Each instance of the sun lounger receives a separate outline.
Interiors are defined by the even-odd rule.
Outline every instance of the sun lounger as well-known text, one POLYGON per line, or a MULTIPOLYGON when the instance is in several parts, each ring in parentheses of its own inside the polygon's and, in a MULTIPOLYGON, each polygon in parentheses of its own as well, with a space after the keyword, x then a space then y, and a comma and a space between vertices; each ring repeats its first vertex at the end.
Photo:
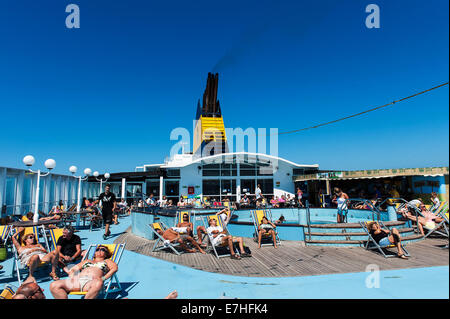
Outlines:
POLYGON ((12 299, 15 294, 16 290, 17 289, 10 285, 5 285, 5 286, 1 292, 0 293, 0 300, 5 299, 12 299))
POLYGON ((166 225, 162 222, 157 222, 149 225, 150 227, 157 239, 152 249, 152 252, 154 252, 162 250, 169 248, 170 249, 178 255, 182 254, 176 249, 174 249, 180 245, 179 243, 172 243, 169 241, 164 239, 157 231, 159 229, 164 232, 168 229, 166 225))
MULTIPOLYGON (((260 228, 262 218, 265 217, 270 221, 272 221, 268 213, 268 211, 264 210, 253 210, 252 212, 251 210, 253 222, 255 229, 254 235, 253 237, 256 242, 258 242, 259 234, 259 226, 260 228)), ((275 244, 273 241, 272 235, 268 234, 269 233, 264 233, 261 239, 261 246, 273 245, 275 244)), ((280 238, 279 240, 278 234, 274 228, 276 239, 276 243, 280 245, 280 238)))
POLYGON ((3 243, 5 246, 10 234, 11 226, 9 225, 1 225, 0 228, 0 243, 3 243))
MULTIPOLYGON (((119 280, 118 275, 118 271, 105 281, 104 280, 102 293, 105 300, 109 294, 118 292, 122 291, 122 287, 119 280)), ((101 244, 101 246, 107 247, 111 255, 110 259, 114 262, 119 266, 120 261, 125 247, 125 243, 120 244, 101 244)), ((82 261, 88 259, 92 259, 94 255, 95 251, 99 245, 90 245, 83 258, 82 261)), ((75 295, 82 296, 86 295, 86 292, 70 292, 70 295, 75 295)))
MULTIPOLYGON (((368 250, 372 250, 376 249, 386 258, 393 257, 397 257, 397 254, 390 253, 387 249, 397 247, 393 244, 389 245, 390 246, 381 247, 373 238, 369 231, 368 226, 369 224, 374 223, 369 221, 370 222, 360 222, 360 224, 363 229, 367 234, 368 235, 368 239, 364 247, 368 250)), ((410 256, 407 250, 405 249, 403 244, 401 244, 401 246, 404 252, 405 256, 409 257, 410 256)), ((379 223, 382 228, 386 228, 386 226, 380 221, 379 223)))
MULTIPOLYGON (((217 246, 213 246, 214 239, 212 235, 210 235, 207 231, 208 241, 208 248, 213 251, 216 257, 219 258, 224 257, 231 256, 229 249, 227 244, 221 244, 217 246)), ((216 221, 216 225, 221 227, 226 233, 226 235, 230 235, 225 225, 224 225, 222 220, 218 215, 214 214, 215 215, 210 215, 206 216, 206 225, 204 219, 203 221, 205 229, 209 228, 209 223, 211 219, 215 219, 216 221)))
MULTIPOLYGON (((12 277, 16 276, 20 286, 22 282, 22 276, 29 274, 28 266, 22 266, 20 262, 19 255, 15 246, 13 244, 14 261, 12 269, 12 277)), ((36 238, 38 243, 41 241, 41 238, 39 230, 44 234, 45 234, 45 230, 43 226, 35 226, 31 227, 25 227, 24 232, 22 236, 24 237, 30 234, 34 234, 36 238)), ((49 253, 50 251, 48 241, 45 235, 44 236, 44 247, 49 253)), ((50 265, 49 263, 43 263, 41 262, 36 270, 36 271, 50 265)), ((20 243, 22 247, 24 243, 20 243)))

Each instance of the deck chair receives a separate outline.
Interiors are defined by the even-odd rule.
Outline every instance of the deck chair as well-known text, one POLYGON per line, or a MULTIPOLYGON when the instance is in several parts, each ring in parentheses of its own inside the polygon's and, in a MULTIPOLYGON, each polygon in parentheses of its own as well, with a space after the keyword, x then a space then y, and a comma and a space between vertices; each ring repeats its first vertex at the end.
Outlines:
POLYGON ((437 234, 447 238, 449 237, 449 229, 448 227, 449 223, 448 212, 442 211, 436 215, 440 217, 443 219, 439 224, 436 224, 434 228, 429 228, 423 225, 423 229, 427 231, 427 234, 423 237, 425 238, 429 237, 432 234, 437 234))
MULTIPOLYGON (((253 222, 255 229, 254 235, 253 238, 255 242, 258 242, 259 231, 259 227, 261 223, 262 218, 265 217, 271 221, 271 219, 268 215, 267 211, 265 210, 253 210, 252 212, 251 210, 253 222)), ((273 245, 276 243, 274 243, 271 235, 267 233, 263 234, 263 235, 261 239, 261 246, 273 245)), ((276 242, 278 244, 280 244, 280 240, 278 236, 278 234, 275 230, 276 242)))
MULTIPOLYGON (((393 244, 388 246, 382 247, 374 240, 368 228, 369 224, 374 223, 370 221, 368 222, 362 222, 361 220, 360 224, 363 229, 367 234, 368 235, 368 239, 365 245, 365 249, 368 250, 372 250, 377 249, 385 258, 396 257, 397 255, 398 254, 389 253, 387 249, 395 247, 397 246, 393 245, 393 244)), ((405 248, 403 244, 401 244, 402 249, 404 252, 405 256, 410 257, 409 253, 405 248)), ((379 223, 382 228, 386 228, 386 226, 380 221, 379 223)))
POLYGON ((5 285, 5 286, 1 292, 0 293, 0 300, 8 299, 12 299, 15 294, 15 293, 17 289, 10 285, 5 285))
MULTIPOLYGON (((119 269, 115 274, 105 281, 102 289, 101 294, 103 294, 104 299, 107 299, 108 294, 122 291, 122 287, 117 274, 119 269)), ((120 244, 101 244, 101 246, 107 247, 111 255, 110 259, 115 262, 118 266, 125 248, 125 243, 120 244)), ((92 259, 96 249, 100 245, 94 244, 89 246, 82 260, 83 261, 88 258, 92 259)), ((71 292, 68 294, 73 295, 82 296, 86 295, 86 292, 79 292, 71 292)))
MULTIPOLYGON (((23 267, 20 262, 19 256, 15 246, 13 244, 14 261, 12 269, 12 277, 16 276, 20 287, 22 280, 22 276, 28 274, 28 266, 23 267)), ((35 226, 31 227, 25 227, 23 236, 26 236, 33 233, 39 243, 41 238, 39 230, 41 230, 43 234, 45 234, 44 226, 35 226)), ((45 235, 44 236, 44 247, 49 253, 50 251, 48 241, 45 235)), ((51 265, 48 263, 40 263, 36 271, 44 268, 45 267, 51 265)))
MULTIPOLYGON (((224 257, 231 256, 231 254, 229 250, 228 245, 223 245, 215 246, 211 243, 213 243, 213 238, 207 231, 208 241, 208 248, 213 251, 216 257, 219 258, 224 257)), ((205 224, 204 218, 203 220, 204 226, 206 230, 209 226, 209 223, 211 219, 215 219, 216 221, 216 225, 219 226, 225 230, 227 235, 230 235, 225 225, 224 225, 222 220, 218 215, 214 214, 215 215, 210 215, 206 216, 206 219, 207 223, 205 224)))
POLYGON ((157 222, 149 225, 151 229, 155 235, 157 239, 152 249, 152 252, 154 252, 162 250, 169 248, 170 249, 178 255, 182 254, 175 248, 181 245, 178 243, 172 243, 164 239, 157 231, 159 229, 164 232, 169 228, 162 222, 157 222))
POLYGON ((10 234, 11 226, 9 225, 1 225, 0 228, 0 243, 2 243, 6 245, 6 243, 8 239, 10 234))
MULTIPOLYGON (((178 223, 182 223, 184 222, 183 217, 186 214, 188 214, 188 222, 192 223, 194 228, 194 224, 192 220, 190 211, 177 211, 175 220, 174 225, 175 228, 178 223)), ((195 229, 191 230, 194 231, 194 230, 195 229)))

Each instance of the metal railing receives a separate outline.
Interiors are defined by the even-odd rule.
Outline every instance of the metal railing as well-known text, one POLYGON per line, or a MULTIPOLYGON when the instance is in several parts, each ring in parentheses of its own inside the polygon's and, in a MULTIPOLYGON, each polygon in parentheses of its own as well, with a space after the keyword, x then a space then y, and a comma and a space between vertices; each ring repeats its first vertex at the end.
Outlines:
POLYGON ((307 222, 308 232, 309 240, 311 240, 311 215, 310 211, 309 202, 310 201, 306 200, 305 203, 307 222))

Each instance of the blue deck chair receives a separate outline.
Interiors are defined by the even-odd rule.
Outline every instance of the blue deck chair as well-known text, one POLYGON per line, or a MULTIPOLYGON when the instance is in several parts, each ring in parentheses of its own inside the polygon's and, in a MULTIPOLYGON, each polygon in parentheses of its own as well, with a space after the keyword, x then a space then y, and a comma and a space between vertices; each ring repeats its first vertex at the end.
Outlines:
MULTIPOLYGON (((116 273, 104 282, 103 288, 101 292, 103 295, 104 299, 108 299, 107 298, 110 293, 122 292, 122 287, 119 280, 118 275, 119 269, 116 273)), ((125 243, 120 244, 102 244, 99 246, 103 246, 107 247, 111 255, 110 259, 116 263, 119 266, 120 261, 125 247, 125 243)), ((82 261, 86 260, 88 258, 92 259, 96 249, 99 245, 95 244, 90 245, 83 258, 82 261)), ((77 291, 68 293, 71 295, 85 296, 87 292, 75 292, 77 291)))
MULTIPOLYGON (((369 224, 373 223, 373 221, 363 222, 361 220, 360 224, 363 229, 367 234, 368 235, 368 239, 365 245, 365 249, 368 250, 372 250, 377 249, 385 258, 396 257, 398 255, 390 253, 387 253, 386 249, 397 247, 393 244, 388 246, 382 247, 375 241, 370 232, 368 228, 369 224)), ((405 248, 403 244, 401 244, 405 256, 410 257, 409 253, 405 248)), ((382 228, 386 228, 386 226, 380 221, 379 223, 382 228)))

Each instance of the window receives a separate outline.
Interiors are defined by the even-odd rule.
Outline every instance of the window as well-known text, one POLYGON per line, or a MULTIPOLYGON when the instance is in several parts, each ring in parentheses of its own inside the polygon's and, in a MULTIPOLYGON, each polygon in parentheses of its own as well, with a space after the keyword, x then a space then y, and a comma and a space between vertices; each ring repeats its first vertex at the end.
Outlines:
POLYGON ((266 196, 273 195, 273 179, 258 179, 256 183, 260 185, 263 196, 266 196))
POLYGON ((218 180, 203 180, 202 187, 203 185, 203 195, 206 196, 220 196, 220 181, 218 180))
POLYGON ((158 181, 147 181, 146 186, 146 195, 148 195, 152 194, 156 197, 159 197, 159 190, 160 182, 158 181))
POLYGON ((168 178, 173 177, 178 177, 179 179, 180 175, 180 169, 168 169, 167 172, 167 176, 168 178))

